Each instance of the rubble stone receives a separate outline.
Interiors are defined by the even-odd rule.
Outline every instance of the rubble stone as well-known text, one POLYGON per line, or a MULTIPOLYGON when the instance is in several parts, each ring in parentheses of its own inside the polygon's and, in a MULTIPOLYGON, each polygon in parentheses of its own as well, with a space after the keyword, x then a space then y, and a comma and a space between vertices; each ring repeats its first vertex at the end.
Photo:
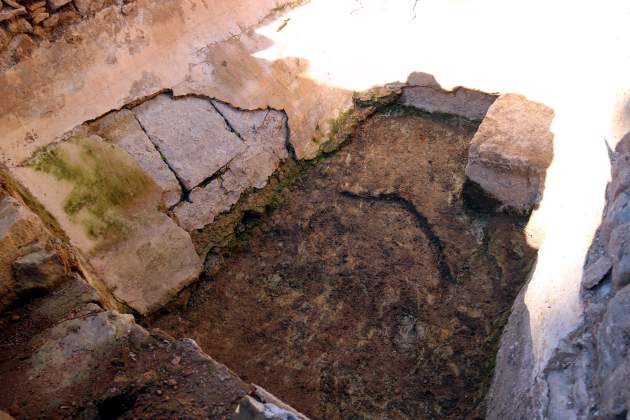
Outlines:
POLYGON ((506 206, 518 212, 527 213, 535 207, 541 198, 547 169, 553 157, 553 135, 549 129, 555 113, 544 105, 530 101, 520 95, 506 94, 499 97, 490 107, 471 143, 466 174, 470 180, 479 185, 488 194, 506 206))
POLYGON ((2 8, 0 3, 0 22, 15 18, 16 17, 22 15, 26 13, 26 9, 24 8, 13 9, 11 8, 2 8))
POLYGON ((40 241, 45 241, 48 236, 47 232, 40 220, 35 214, 11 197, 6 196, 0 200, 0 309, 6 307, 16 299, 18 286, 14 278, 12 264, 26 253, 31 245, 40 241))
POLYGON ((599 259, 589 266, 586 269, 583 276, 582 284, 585 289, 590 289, 598 285, 603 278, 609 273, 612 268, 612 260, 606 255, 602 255, 599 259))
POLYGON ((63 262, 56 253, 36 246, 33 251, 15 260, 12 265, 16 294, 21 295, 35 291, 46 291, 51 289, 66 279, 66 268, 63 262))
POLYGON ((105 4, 105 0, 73 0, 76 7, 79 12, 82 16, 87 16, 99 11, 103 8, 105 4))

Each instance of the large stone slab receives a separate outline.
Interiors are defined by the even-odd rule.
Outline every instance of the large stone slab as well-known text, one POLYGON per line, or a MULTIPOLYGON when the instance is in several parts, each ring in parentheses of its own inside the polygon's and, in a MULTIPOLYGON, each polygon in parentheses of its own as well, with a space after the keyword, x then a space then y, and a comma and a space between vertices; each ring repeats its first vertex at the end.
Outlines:
POLYGON ((271 109, 251 111, 243 111, 221 102, 213 101, 213 104, 234 130, 243 138, 247 147, 245 151, 229 165, 231 175, 238 179, 231 182, 242 184, 244 188, 253 187, 260 189, 266 185, 267 181, 281 162, 288 158, 287 143, 288 145, 287 118, 285 114, 279 111, 271 109))
POLYGON ((203 187, 193 189, 189 196, 189 201, 183 202, 176 206, 173 211, 175 217, 180 226, 189 231, 200 229, 213 222, 216 217, 223 212, 229 211, 232 205, 238 201, 241 189, 234 191, 226 190, 223 186, 223 180, 219 178, 212 181, 207 185, 203 187))
POLYGON ((245 142, 246 149, 230 162, 224 173, 204 186, 193 189, 189 196, 189 200, 181 203, 174 208, 174 214, 180 225, 189 231, 202 228, 211 223, 220 213, 229 211, 243 193, 251 188, 260 189, 266 185, 269 178, 283 161, 289 156, 286 145, 287 137, 286 117, 284 113, 272 109, 251 111, 240 110, 219 101, 212 101, 216 108, 245 142))
POLYGON ((151 140, 157 147, 186 188, 190 190, 214 174, 227 164, 246 148, 243 141, 231 131, 221 116, 214 108, 210 101, 196 97, 172 98, 164 93, 136 107, 133 111, 151 140))
POLYGON ((485 192, 505 206, 524 213, 530 211, 540 200, 544 185, 547 169, 553 159, 553 135, 549 129, 555 115, 553 110, 542 104, 527 100, 523 95, 506 94, 499 97, 490 107, 476 134, 471 143, 466 171, 468 178, 482 187, 485 192))
POLYGON ((132 156, 163 191, 162 197, 166 206, 171 207, 179 202, 182 194, 180 185, 175 175, 168 167, 161 156, 140 125, 131 111, 124 109, 123 110, 110 113, 90 124, 91 129, 105 139, 114 142, 132 156))
POLYGON ((48 210, 87 260, 86 269, 119 302, 142 314, 147 314, 166 302, 185 286, 196 278, 201 269, 201 263, 188 233, 176 225, 174 221, 160 211, 161 190, 130 155, 117 146, 96 136, 86 137, 75 137, 42 151, 31 163, 16 172, 23 184, 29 186, 29 190, 48 210))
POLYGON ((125 239, 92 255, 90 261, 97 275, 112 292, 115 297, 141 314, 146 315, 158 309, 174 297, 179 291, 197 278, 201 270, 201 261, 196 253, 189 234, 179 227, 165 214, 158 212, 141 213, 134 220, 136 224, 125 239))

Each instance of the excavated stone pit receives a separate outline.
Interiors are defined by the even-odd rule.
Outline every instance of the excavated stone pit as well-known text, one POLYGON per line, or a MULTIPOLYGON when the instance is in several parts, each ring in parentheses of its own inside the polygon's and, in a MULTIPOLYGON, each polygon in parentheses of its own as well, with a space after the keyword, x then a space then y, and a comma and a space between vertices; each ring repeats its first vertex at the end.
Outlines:
POLYGON ((46 226, 19 202, 5 197, 7 231, 23 242, 7 242, 1 344, 8 349, 0 366, 0 378, 25 384, 0 395, 0 403, 16 416, 48 415, 131 418, 181 414, 250 420, 270 407, 301 418, 483 418, 499 338, 513 301, 532 269, 536 254, 524 232, 528 213, 537 203, 550 153, 545 143, 528 156, 529 142, 547 137, 550 111, 517 95, 494 96, 462 88, 449 92, 422 78, 414 84, 393 84, 354 94, 354 106, 334 121, 316 159, 307 161, 294 158, 286 113, 272 109, 248 111, 211 98, 160 92, 75 127, 61 141, 39 150, 14 172, 35 196, 5 180, 5 190, 31 204, 40 198, 54 219, 46 226), (35 240, 36 234, 62 228, 73 243, 35 240), (134 313, 145 329, 112 308, 134 313), (505 124, 525 109, 517 124, 505 124), (34 390, 34 399, 23 391, 34 390))
POLYGON ((240 224, 240 246, 229 250, 214 249, 208 256, 205 281, 194 288, 185 307, 174 306, 148 323, 177 337, 192 337, 209 353, 247 380, 257 382, 313 418, 459 418, 483 416, 483 400, 491 376, 498 337, 512 302, 531 269, 536 252, 526 244, 522 218, 488 212, 464 202, 465 169, 470 142, 478 125, 459 118, 440 118, 395 105, 366 120, 342 148, 309 167, 282 193, 279 207, 269 214, 246 213, 240 224))
POLYGON ((622 0, 594 8, 588 3, 571 5, 571 19, 566 19, 567 5, 546 3, 517 6, 484 1, 236 0, 0 0, 0 418, 201 418, 245 420, 380 418, 622 418, 628 414, 628 360, 630 173, 628 68, 626 22, 630 10, 622 0), (585 85, 604 61, 608 76, 585 85))

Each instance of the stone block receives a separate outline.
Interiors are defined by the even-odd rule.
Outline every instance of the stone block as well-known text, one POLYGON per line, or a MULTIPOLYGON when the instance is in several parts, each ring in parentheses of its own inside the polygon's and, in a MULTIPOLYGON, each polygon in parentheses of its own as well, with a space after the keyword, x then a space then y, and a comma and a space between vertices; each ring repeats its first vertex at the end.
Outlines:
POLYGON ((539 203, 544 187, 546 171, 552 160, 553 154, 553 135, 550 130, 554 115, 554 111, 542 104, 530 101, 521 95, 507 94, 498 98, 490 107, 471 143, 466 173, 469 179, 480 186, 485 192, 507 207, 521 213, 528 213, 539 203))

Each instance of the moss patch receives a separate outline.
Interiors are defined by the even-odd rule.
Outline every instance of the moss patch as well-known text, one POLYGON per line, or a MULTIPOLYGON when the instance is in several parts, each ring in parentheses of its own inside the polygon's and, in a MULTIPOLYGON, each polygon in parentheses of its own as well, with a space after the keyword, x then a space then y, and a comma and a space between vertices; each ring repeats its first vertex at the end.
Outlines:
POLYGON ((335 151, 352 136, 359 124, 363 122, 375 112, 378 109, 374 107, 358 108, 354 107, 341 113, 337 118, 329 121, 329 127, 327 139, 321 146, 319 152, 326 154, 331 153, 335 151))
POLYGON ((63 208, 73 221, 83 225, 88 236, 94 239, 99 239, 120 233, 125 226, 123 210, 141 201, 149 193, 155 190, 155 184, 146 174, 125 152, 113 145, 104 142, 96 136, 88 137, 76 136, 61 144, 38 151, 29 163, 34 169, 51 175, 57 179, 73 183, 73 189, 64 201, 63 208))

